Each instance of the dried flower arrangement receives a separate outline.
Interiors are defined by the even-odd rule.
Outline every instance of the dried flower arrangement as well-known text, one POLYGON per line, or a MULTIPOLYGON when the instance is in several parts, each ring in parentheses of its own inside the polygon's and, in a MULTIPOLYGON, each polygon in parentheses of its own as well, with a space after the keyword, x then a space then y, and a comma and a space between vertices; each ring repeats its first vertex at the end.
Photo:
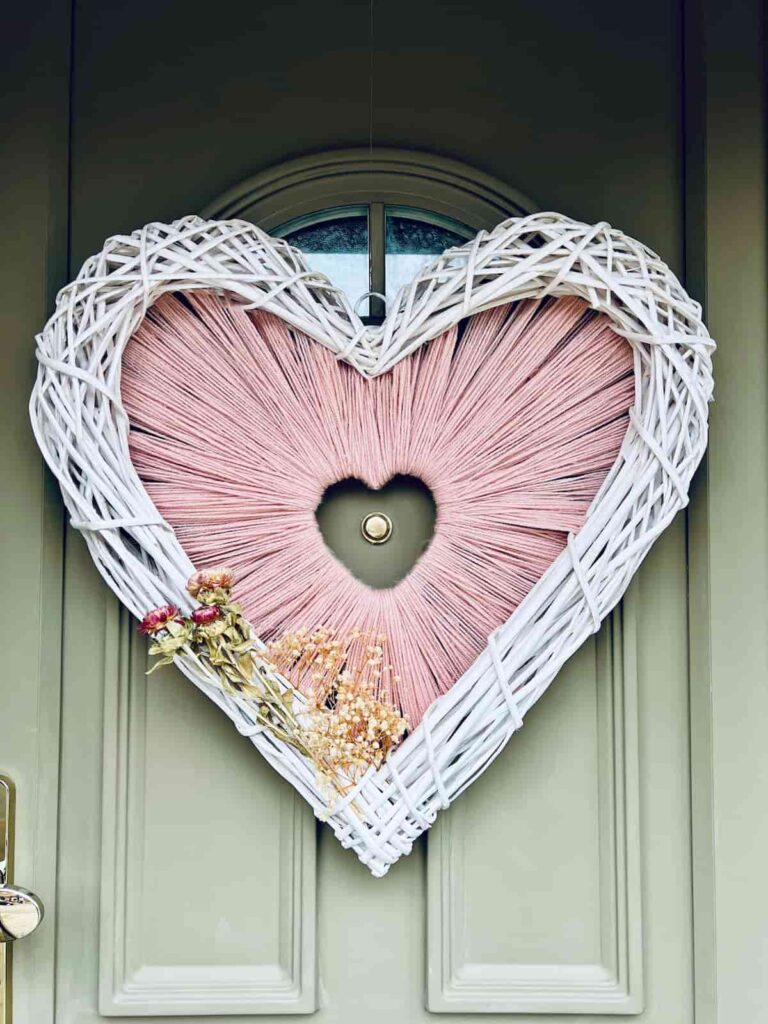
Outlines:
POLYGON ((255 711, 258 723, 313 763, 331 804, 336 795, 345 793, 372 768, 377 770, 407 732, 408 724, 385 696, 387 674, 392 667, 384 664, 385 636, 368 637, 357 629, 342 637, 322 627, 288 632, 262 649, 256 642, 240 605, 232 599, 233 572, 226 568, 212 568, 193 573, 186 588, 199 605, 187 617, 174 605, 161 606, 145 614, 138 631, 154 638, 148 652, 157 659, 149 674, 184 653, 192 655, 208 668, 224 689, 246 700, 255 711))

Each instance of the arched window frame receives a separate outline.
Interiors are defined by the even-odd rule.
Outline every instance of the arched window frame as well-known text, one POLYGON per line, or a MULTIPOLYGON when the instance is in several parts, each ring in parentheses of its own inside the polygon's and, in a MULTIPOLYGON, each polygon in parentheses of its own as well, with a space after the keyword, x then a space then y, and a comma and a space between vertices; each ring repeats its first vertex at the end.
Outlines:
MULTIPOLYGON (((535 212, 537 206, 519 191, 486 174, 457 161, 424 153, 392 149, 363 150, 351 149, 306 156, 277 165, 248 178, 213 200, 202 212, 205 217, 221 219, 237 218, 247 220, 271 233, 283 234, 286 225, 309 224, 330 217, 348 207, 365 207, 368 212, 369 276, 370 293, 385 293, 385 259, 386 209, 393 208, 413 212, 422 220, 466 226, 470 233, 492 228, 507 217, 535 212)), ((368 320, 379 323, 384 313, 382 302, 373 297, 368 320)))

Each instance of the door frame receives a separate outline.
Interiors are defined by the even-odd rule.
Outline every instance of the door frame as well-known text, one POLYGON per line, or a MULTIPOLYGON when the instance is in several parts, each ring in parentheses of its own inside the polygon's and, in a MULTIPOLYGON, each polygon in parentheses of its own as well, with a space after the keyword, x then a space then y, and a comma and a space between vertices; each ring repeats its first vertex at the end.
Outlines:
POLYGON ((703 301, 708 327, 719 345, 715 357, 715 396, 708 453, 694 481, 688 515, 689 585, 689 658, 692 791, 695 1007, 697 1024, 761 1021, 768 1003, 768 974, 763 970, 768 941, 768 905, 755 896, 754 882, 761 877, 768 854, 768 754, 763 725, 768 718, 768 639, 765 628, 768 611, 768 304, 766 298, 768 235, 766 212, 765 26, 758 1, 740 0, 726 6, 712 0, 692 0, 683 4, 683 75, 685 280, 688 288, 703 301))

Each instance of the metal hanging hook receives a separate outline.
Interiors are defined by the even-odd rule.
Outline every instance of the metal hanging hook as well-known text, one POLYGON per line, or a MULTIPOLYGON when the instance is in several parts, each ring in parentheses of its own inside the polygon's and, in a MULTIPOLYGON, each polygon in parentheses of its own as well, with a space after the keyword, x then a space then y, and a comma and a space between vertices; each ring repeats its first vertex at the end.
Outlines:
POLYGON ((353 308, 354 312, 359 315, 358 312, 360 305, 364 300, 370 297, 376 297, 381 299, 386 310, 386 296, 380 292, 376 291, 366 291, 359 296, 353 308))

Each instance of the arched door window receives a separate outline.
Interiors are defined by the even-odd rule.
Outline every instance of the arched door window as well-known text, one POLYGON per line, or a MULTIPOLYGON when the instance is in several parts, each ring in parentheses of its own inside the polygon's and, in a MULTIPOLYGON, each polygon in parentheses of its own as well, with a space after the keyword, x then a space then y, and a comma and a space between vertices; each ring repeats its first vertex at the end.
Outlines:
POLYGON ((310 267, 321 272, 346 293, 351 302, 367 322, 379 322, 401 288, 407 284, 422 265, 452 246, 460 245, 476 232, 468 225, 425 209, 391 206, 377 201, 368 204, 322 210, 278 226, 272 233, 287 240, 303 252, 310 267))
POLYGON ((246 219, 301 249, 311 267, 323 273, 345 292, 364 320, 381 322, 386 303, 376 296, 360 299, 369 292, 381 294, 390 306, 400 288, 409 282, 420 266, 449 247, 462 244, 482 228, 490 229, 509 216, 531 213, 537 208, 529 199, 502 182, 457 161, 410 151, 386 149, 336 151, 292 160, 247 179, 213 201, 202 212, 206 217, 246 219))

